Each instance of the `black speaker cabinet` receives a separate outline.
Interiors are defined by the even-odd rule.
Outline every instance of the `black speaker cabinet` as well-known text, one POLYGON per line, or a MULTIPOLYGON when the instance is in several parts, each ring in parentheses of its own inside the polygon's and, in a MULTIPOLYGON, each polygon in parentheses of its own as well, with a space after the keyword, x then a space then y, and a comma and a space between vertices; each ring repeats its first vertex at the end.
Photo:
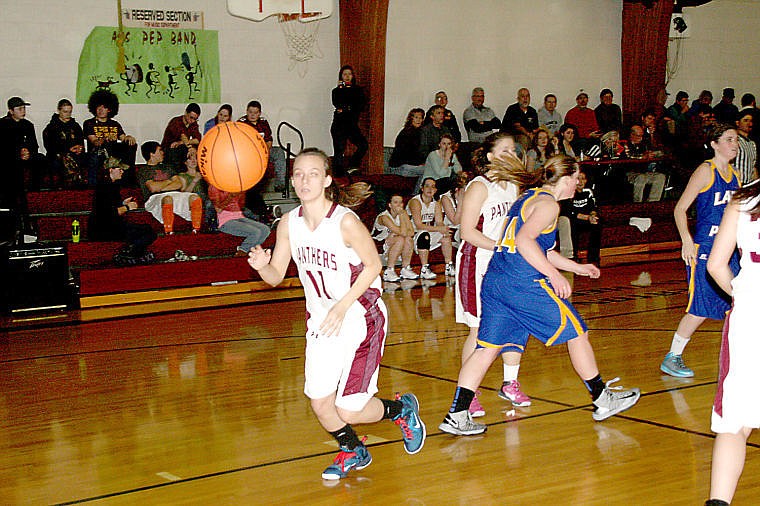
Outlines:
POLYGON ((70 306, 72 298, 67 257, 65 246, 42 246, 38 244, 26 244, 11 247, 7 253, 7 270, 8 274, 3 282, 4 286, 6 310, 12 313, 18 313, 43 310, 64 309, 70 306))

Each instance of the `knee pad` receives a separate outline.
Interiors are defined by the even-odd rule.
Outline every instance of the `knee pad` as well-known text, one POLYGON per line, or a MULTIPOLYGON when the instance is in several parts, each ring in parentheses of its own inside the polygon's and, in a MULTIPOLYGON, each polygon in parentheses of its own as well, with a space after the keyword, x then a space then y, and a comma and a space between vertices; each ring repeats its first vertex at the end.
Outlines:
POLYGON ((417 250, 429 250, 431 242, 430 238, 430 234, 427 232, 423 232, 418 236, 417 241, 417 250))

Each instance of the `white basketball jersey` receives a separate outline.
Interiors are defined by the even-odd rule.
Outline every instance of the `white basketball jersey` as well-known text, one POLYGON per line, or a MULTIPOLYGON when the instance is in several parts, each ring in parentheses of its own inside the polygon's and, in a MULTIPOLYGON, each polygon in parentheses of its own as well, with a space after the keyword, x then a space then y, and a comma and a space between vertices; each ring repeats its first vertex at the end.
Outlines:
POLYGON ((389 211, 385 210, 376 217, 373 228, 372 235, 373 239, 380 242, 385 240, 390 234, 390 229, 386 226, 381 223, 380 218, 384 216, 388 217, 396 226, 400 227, 400 216, 393 217, 389 211))
MULTIPOLYGON (((341 221, 346 214, 354 212, 338 204, 334 205, 313 232, 306 224, 300 206, 289 212, 289 230, 291 255, 298 268, 299 277, 304 289, 308 318, 316 318, 319 323, 333 305, 346 295, 354 281, 364 267, 357 253, 345 244, 341 230, 341 221)), ((364 314, 378 299, 383 291, 379 275, 367 291, 350 307, 346 317, 351 313, 364 314)))
POLYGON ((517 199, 518 195, 518 189, 513 183, 507 183, 506 189, 501 187, 498 182, 493 182, 482 176, 477 176, 468 185, 478 181, 486 186, 487 190, 487 197, 481 207, 479 226, 480 231, 487 237, 495 240, 500 237, 505 220, 511 207, 517 199))
MULTIPOLYGON (((417 200, 421 206, 421 223, 429 225, 435 225, 435 211, 437 202, 435 200, 431 200, 430 204, 425 204, 422 200, 420 195, 416 195, 409 200, 409 203, 407 203, 406 210, 411 218, 411 211, 409 205, 413 200, 417 200)), ((414 221, 412 218, 412 222, 414 226, 414 221)))

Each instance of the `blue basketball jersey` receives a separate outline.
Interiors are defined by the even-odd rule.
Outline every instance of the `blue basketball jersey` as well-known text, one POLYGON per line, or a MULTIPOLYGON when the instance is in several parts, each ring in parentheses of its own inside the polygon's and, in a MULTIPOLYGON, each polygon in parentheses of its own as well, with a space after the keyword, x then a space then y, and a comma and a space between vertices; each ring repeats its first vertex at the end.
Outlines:
MULTIPOLYGON (((553 199, 555 198, 547 191, 540 188, 533 188, 526 191, 515 203, 510 210, 505 222, 500 238, 496 243, 494 254, 489 264, 488 271, 493 271, 494 274, 503 275, 508 274, 511 278, 528 279, 532 280, 545 277, 538 270, 527 262, 517 250, 515 242, 516 236, 525 222, 525 216, 523 210, 526 204, 542 195, 547 195, 553 199)), ((550 227, 542 232, 536 239, 538 244, 544 253, 553 248, 556 241, 556 221, 550 227)))
POLYGON ((709 252, 723 216, 726 206, 730 202, 732 194, 740 187, 739 175, 731 165, 729 165, 729 179, 727 180, 721 175, 713 160, 709 160, 712 177, 711 183, 702 189, 696 199, 696 222, 694 242, 700 246, 700 252, 709 252))
MULTIPOLYGON (((510 210, 482 284, 481 295, 482 312, 477 343, 481 347, 498 347, 508 351, 523 352, 530 334, 548 346, 564 343, 585 333, 587 328, 581 317, 570 302, 557 296, 545 276, 527 262, 517 250, 515 240, 526 219, 524 211, 526 204, 544 195, 554 198, 550 193, 538 187, 527 191, 518 199, 510 210)), ((556 220, 535 239, 544 254, 554 246, 556 235, 556 220)))

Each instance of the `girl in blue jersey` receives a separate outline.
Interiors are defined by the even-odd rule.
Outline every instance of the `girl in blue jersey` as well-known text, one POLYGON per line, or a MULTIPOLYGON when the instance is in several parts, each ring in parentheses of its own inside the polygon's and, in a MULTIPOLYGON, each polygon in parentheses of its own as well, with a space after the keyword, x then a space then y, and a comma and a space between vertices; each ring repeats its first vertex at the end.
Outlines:
POLYGON ((304 392, 310 399, 312 409, 322 427, 334 437, 340 447, 338 455, 322 474, 324 480, 342 479, 353 469, 360 470, 371 464, 372 456, 352 428, 352 424, 391 419, 401 430, 406 451, 411 454, 421 451, 425 438, 425 427, 419 416, 419 403, 413 393, 407 393, 393 400, 376 398, 377 380, 387 327, 387 312, 381 298, 380 259, 370 234, 356 215, 345 206, 356 206, 369 195, 365 183, 357 183, 345 189, 337 187, 333 181, 327 154, 314 148, 308 148, 295 157, 291 181, 301 204, 281 218, 277 228, 277 241, 273 252, 257 246, 250 251, 248 262, 266 282, 274 287, 282 281, 292 258, 297 266, 306 299, 307 324, 304 392))
POLYGON ((518 181, 521 188, 534 186, 523 194, 511 208, 483 281, 481 295, 481 319, 478 336, 478 347, 462 366, 451 408, 439 428, 443 431, 457 435, 472 435, 484 432, 487 426, 473 422, 467 410, 474 393, 492 362, 504 350, 522 352, 529 336, 533 335, 547 346, 566 343, 573 367, 590 392, 595 409, 592 417, 599 422, 636 404, 640 394, 638 389, 625 390, 619 387, 610 387, 617 379, 604 383, 599 373, 585 324, 573 306, 566 300, 571 294, 571 285, 558 269, 596 278, 601 273, 593 264, 579 264, 563 257, 552 249, 556 239, 556 224, 559 211, 558 201, 574 196, 578 174, 577 161, 561 154, 547 160, 542 170, 534 174, 527 171, 519 160, 511 158, 493 160, 491 170, 506 171, 509 179, 518 181))
MULTIPOLYGON (((738 154, 738 132, 729 124, 716 124, 708 135, 709 144, 714 151, 714 157, 701 164, 692 175, 674 210, 675 221, 682 241, 682 258, 687 268, 689 301, 686 311, 672 340, 671 347, 660 365, 661 371, 674 377, 693 377, 694 373, 683 361, 682 354, 692 335, 707 318, 722 320, 730 307, 730 299, 708 279, 706 268, 707 261, 725 209, 733 194, 740 186, 740 176, 729 163, 738 154), (696 201, 696 221, 694 237, 690 233, 687 220, 687 211, 696 201)), ((738 258, 735 254, 729 263, 734 272, 738 272, 738 258)))

